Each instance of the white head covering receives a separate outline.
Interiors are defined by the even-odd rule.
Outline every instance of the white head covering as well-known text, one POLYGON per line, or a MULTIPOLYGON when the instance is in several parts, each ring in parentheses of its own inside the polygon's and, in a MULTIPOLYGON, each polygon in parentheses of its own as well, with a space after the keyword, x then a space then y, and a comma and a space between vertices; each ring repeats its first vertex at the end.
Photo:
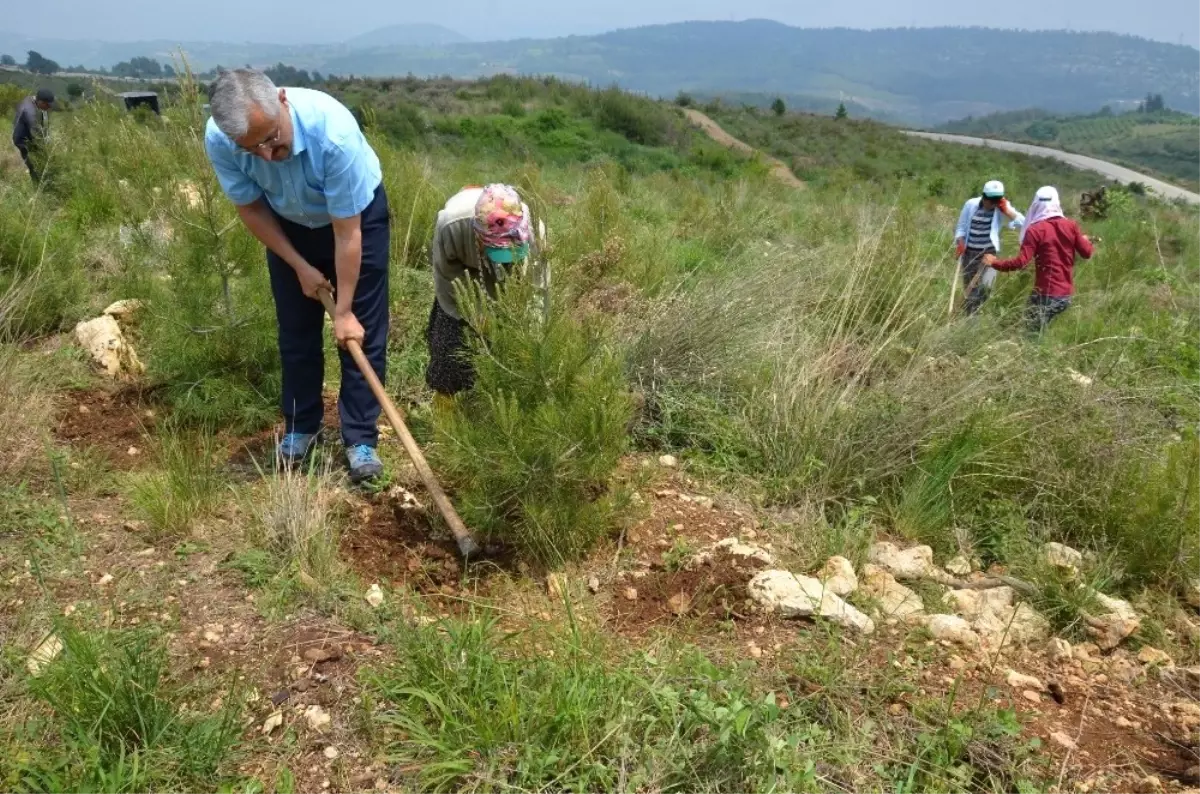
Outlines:
POLYGON ((1020 234, 1020 240, 1023 241, 1029 229, 1035 224, 1052 218, 1064 216, 1058 191, 1052 186, 1043 186, 1036 192, 1035 197, 1026 216, 1026 220, 1020 234))

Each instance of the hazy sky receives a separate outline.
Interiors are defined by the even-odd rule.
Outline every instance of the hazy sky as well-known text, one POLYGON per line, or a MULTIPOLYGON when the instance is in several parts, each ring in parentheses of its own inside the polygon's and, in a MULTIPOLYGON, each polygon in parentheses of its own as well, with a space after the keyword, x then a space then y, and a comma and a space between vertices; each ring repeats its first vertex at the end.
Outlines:
MULTIPOLYGON (((696 19, 768 18, 803 27, 841 26, 863 28, 906 26, 977 25, 996 27, 1107 30, 1197 46, 1200 42, 1200 4, 1195 0, 1060 0, 1048 2, 972 2, 968 0, 837 0, 602 0, 586 3, 568 0, 458 0, 417 4, 407 0, 289 0, 261 3, 238 0, 206 0, 196 3, 165 3, 160 0, 41 0, 19 3, 19 12, 4 14, 7 30, 40 37, 121 40, 160 38, 186 40, 259 41, 286 43, 335 41, 385 25, 407 22, 430 22, 444 25, 478 40, 594 33, 621 27, 696 19)), ((0 0, 0 5, 16 8, 19 0, 0 0)))

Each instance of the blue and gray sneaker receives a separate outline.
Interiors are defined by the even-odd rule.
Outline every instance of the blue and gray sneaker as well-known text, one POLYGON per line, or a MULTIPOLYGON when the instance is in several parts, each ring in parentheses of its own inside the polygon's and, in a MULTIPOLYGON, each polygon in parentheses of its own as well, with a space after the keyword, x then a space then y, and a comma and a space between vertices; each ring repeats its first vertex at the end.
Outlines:
POLYGON ((277 457, 280 462, 289 466, 302 462, 312 450, 318 437, 317 433, 311 434, 293 432, 285 435, 278 445, 277 450, 277 457))
POLYGON ((352 482, 359 484, 379 477, 383 472, 383 466, 375 448, 365 444, 348 446, 346 451, 349 469, 349 475, 352 482))

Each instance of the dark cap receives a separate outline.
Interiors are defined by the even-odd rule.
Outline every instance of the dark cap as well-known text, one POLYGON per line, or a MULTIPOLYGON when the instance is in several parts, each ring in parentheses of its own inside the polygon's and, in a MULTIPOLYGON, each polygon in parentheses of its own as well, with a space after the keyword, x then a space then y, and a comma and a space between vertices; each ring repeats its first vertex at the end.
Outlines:
POLYGON ((43 102, 51 105, 55 100, 55 96, 53 91, 47 88, 40 88, 37 92, 35 98, 38 102, 43 102))

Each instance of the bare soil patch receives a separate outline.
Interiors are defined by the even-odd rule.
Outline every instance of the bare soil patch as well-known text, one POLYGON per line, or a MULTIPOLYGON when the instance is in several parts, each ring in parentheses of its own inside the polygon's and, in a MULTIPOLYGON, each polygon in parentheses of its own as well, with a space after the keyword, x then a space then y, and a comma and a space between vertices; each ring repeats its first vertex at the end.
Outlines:
POLYGON ((141 465, 147 458, 149 435, 162 414, 163 406, 156 400, 154 392, 133 387, 117 389, 100 389, 68 392, 63 398, 55 430, 56 439, 80 449, 90 448, 96 450, 116 469, 129 470, 141 465))

